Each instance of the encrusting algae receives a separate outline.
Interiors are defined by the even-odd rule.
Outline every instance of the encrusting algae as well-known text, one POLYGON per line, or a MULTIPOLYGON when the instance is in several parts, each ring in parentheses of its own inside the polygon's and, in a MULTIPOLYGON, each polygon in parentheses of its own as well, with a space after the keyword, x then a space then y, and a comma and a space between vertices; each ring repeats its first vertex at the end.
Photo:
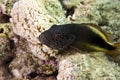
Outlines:
POLYGON ((58 25, 54 25, 48 30, 47 30, 40 35, 39 38, 40 42, 48 46, 49 47, 54 48, 52 49, 62 50, 70 46, 73 46, 81 50, 88 51, 88 52, 95 51, 100 51, 105 52, 113 56, 114 55, 120 54, 120 47, 119 43, 115 43, 115 44, 110 42, 109 38, 108 33, 107 33, 104 31, 98 26, 94 24, 90 23, 82 23, 80 24, 72 24, 58 25))

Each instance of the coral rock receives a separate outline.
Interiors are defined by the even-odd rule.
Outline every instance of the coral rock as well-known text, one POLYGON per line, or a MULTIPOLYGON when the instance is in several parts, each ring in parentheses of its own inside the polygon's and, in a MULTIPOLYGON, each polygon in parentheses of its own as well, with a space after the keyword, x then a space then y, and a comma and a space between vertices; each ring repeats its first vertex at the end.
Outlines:
MULTIPOLYGON (((57 77, 57 80, 102 80, 107 79, 112 80, 116 79, 114 80, 118 80, 120 79, 119 74, 120 76, 120 67, 114 63, 110 61, 109 61, 107 57, 105 57, 105 54, 100 52, 96 52, 94 53, 87 53, 83 54, 77 53, 73 55, 64 55, 59 62, 59 70, 58 74, 59 73, 57 77)), ((72 52, 70 53, 74 53, 76 52, 72 52)))
POLYGON ((38 37, 40 34, 40 33, 49 28, 50 28, 50 26, 54 24, 58 24, 62 23, 66 21, 65 18, 64 11, 62 10, 62 6, 61 6, 59 1, 55 0, 26 0, 28 1, 23 0, 19 0, 19 1, 15 3, 12 9, 11 13, 12 19, 11 17, 11 22, 12 22, 14 26, 13 27, 13 31, 18 35, 19 35, 27 40, 29 43, 28 48, 29 46, 29 50, 31 50, 33 54, 41 59, 45 59, 49 56, 46 55, 50 54, 51 55, 55 53, 54 51, 50 49, 40 45, 40 43, 38 39, 38 37), (54 4, 55 3, 57 4, 54 4), (47 51, 44 51, 45 50, 47 51))

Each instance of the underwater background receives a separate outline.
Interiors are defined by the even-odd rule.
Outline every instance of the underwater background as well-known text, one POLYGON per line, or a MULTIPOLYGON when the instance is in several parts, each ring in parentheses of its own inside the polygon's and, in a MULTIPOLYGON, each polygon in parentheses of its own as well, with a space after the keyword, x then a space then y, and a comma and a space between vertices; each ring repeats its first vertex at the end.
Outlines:
POLYGON ((102 29, 108 33, 110 34, 109 38, 112 38, 111 42, 114 43, 120 42, 120 0, 0 0, 0 80, 120 80, 120 55, 116 56, 117 57, 112 57, 103 52, 83 52, 73 47, 68 51, 66 50, 59 53, 58 50, 53 49, 41 43, 38 39, 39 35, 46 30, 48 30, 51 26, 55 24, 59 25, 71 23, 92 23, 97 25, 102 29))

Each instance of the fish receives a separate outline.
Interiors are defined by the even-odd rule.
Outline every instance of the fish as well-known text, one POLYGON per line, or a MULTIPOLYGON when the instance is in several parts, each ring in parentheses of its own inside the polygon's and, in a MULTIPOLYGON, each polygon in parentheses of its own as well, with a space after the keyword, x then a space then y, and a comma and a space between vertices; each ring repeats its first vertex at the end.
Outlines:
POLYGON ((109 54, 109 55, 113 55, 120 54, 120 43, 115 43, 111 42, 110 34, 101 29, 98 25, 91 23, 82 23, 78 24, 76 23, 72 23, 70 24, 54 25, 51 26, 51 28, 45 31, 39 35, 39 40, 41 43, 46 45, 51 48, 59 50, 59 51, 64 50, 70 46, 76 47, 76 48, 81 50, 84 51, 92 52, 95 51, 105 52, 109 54))

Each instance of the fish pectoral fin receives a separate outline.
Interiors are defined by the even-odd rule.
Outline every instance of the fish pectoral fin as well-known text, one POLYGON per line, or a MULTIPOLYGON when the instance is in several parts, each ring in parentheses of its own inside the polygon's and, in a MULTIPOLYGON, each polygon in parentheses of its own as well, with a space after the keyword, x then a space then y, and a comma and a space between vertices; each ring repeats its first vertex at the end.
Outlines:
POLYGON ((61 50, 68 47, 70 45, 74 42, 76 37, 74 35, 70 34, 66 34, 58 33, 60 34, 55 34, 57 35, 55 39, 57 39, 55 41, 56 49, 61 50))
POLYGON ((73 43, 74 42, 76 37, 74 35, 70 34, 68 35, 64 36, 66 37, 62 36, 65 38, 63 38, 64 44, 65 45, 67 46, 73 43))

